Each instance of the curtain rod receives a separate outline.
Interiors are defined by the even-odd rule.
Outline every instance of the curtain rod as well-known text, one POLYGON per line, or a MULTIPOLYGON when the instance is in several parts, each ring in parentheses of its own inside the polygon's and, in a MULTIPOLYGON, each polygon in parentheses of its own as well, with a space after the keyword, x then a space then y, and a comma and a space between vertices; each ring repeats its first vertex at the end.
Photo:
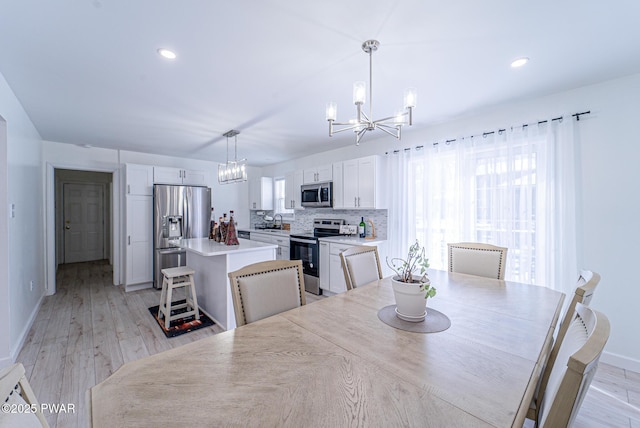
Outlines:
MULTIPOLYGON (((493 134, 497 132, 501 134, 506 131, 506 128, 502 128, 497 131, 482 132, 482 137, 485 138, 489 135, 493 134)), ((572 114, 571 117, 575 117, 578 122, 581 116, 591 114, 590 110, 586 111, 572 114)), ((529 124, 525 124, 521 125, 523 129, 531 125, 539 125, 550 122, 548 120, 543 120, 529 124)), ((558 121, 562 122, 564 116, 560 116, 555 118, 550 119, 550 121, 558 121)), ((453 142, 457 141, 457 138, 445 140, 445 144, 449 144, 453 142)), ((398 149, 394 149, 391 153, 398 153, 402 150, 398 149)), ((414 148, 418 149, 422 149, 425 145, 419 145, 414 148)), ((462 139, 469 138, 473 138, 475 135, 471 135, 467 137, 462 137, 462 139)), ((408 151, 412 149, 409 147, 403 149, 403 151, 408 151)), ((440 143, 436 142, 431 145, 436 146, 440 144, 440 143)), ((385 152, 387 155, 391 152, 385 152)))

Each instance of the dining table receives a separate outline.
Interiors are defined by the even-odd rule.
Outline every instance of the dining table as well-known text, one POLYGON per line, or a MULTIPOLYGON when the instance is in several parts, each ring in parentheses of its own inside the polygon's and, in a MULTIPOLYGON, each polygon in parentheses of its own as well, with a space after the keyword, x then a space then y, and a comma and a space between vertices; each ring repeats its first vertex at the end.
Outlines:
POLYGON ((103 381, 89 390, 89 418, 93 427, 216 427, 221 426, 316 427, 501 427, 522 426, 554 333, 565 295, 547 287, 429 269, 429 278, 437 290, 436 297, 427 299, 427 323, 430 309, 437 311, 449 318, 450 326, 441 332, 423 333, 390 326, 379 318, 378 311, 395 303, 391 280, 387 278, 227 331, 163 352, 125 364, 103 381))

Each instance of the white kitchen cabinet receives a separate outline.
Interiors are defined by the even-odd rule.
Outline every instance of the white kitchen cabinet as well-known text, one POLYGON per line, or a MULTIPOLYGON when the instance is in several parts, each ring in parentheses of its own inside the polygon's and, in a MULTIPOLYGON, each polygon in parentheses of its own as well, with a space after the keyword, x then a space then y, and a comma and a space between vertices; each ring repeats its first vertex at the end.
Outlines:
POLYGON ((278 248, 276 252, 276 260, 290 260, 290 246, 289 237, 275 236, 272 239, 272 243, 278 245, 278 248))
POLYGON ((303 170, 297 170, 289 173, 285 175, 285 208, 290 209, 304 209, 301 205, 301 190, 300 188, 303 183, 303 170))
POLYGON ((333 209, 341 209, 345 208, 344 204, 343 187, 344 180, 343 179, 343 162, 337 162, 332 165, 333 171, 333 209))
POLYGON ((202 170, 192 170, 169 167, 154 167, 154 183, 161 184, 192 185, 197 185, 204 186, 208 184, 209 172, 202 170))
POLYGON ((346 283, 341 261, 339 254, 345 250, 352 247, 352 245, 337 243, 329 243, 329 251, 330 255, 329 290, 334 293, 341 293, 346 291, 346 283))
POLYGON ((305 169, 303 173, 303 184, 308 184, 312 183, 321 182, 332 181, 332 165, 325 165, 315 168, 305 169))
POLYGON ((126 223, 125 227, 126 233, 125 245, 126 261, 126 266, 125 285, 139 284, 143 283, 152 282, 153 278, 152 268, 153 252, 152 229, 152 196, 142 195, 127 195, 125 199, 126 208, 126 223))
POLYGON ((290 260, 290 246, 289 237, 285 236, 281 236, 275 235, 271 233, 261 233, 252 231, 250 235, 250 239, 254 241, 268 243, 278 245, 276 252, 276 260, 290 260))
POLYGON ((383 181, 382 180, 381 162, 378 156, 370 156, 362 158, 356 159, 343 162, 343 177, 342 184, 343 208, 354 209, 376 209, 385 208, 385 204, 383 199, 381 190, 383 181))
POLYGON ((319 242, 319 261, 320 265, 319 270, 319 278, 320 288, 324 290, 330 291, 330 254, 329 243, 325 242, 319 242))
POLYGON ((125 195, 142 195, 153 196, 153 186, 154 182, 153 179, 154 167, 150 165, 145 165, 131 164, 127 163, 125 166, 125 195))
POLYGON ((249 180, 249 206, 250 210, 273 210, 273 180, 269 177, 260 177, 249 180))

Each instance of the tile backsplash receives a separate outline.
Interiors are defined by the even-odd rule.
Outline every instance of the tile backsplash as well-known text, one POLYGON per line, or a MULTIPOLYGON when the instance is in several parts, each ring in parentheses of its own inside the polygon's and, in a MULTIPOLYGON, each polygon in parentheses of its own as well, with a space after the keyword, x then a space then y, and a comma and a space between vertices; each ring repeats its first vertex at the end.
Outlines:
MULTIPOLYGON (((380 210, 338 210, 323 208, 307 208, 307 209, 295 211, 295 220, 284 220, 292 225, 290 229, 292 234, 299 233, 311 233, 313 230, 313 221, 318 218, 337 219, 344 219, 347 224, 359 224, 362 216, 366 221, 370 219, 373 223, 376 231, 376 236, 382 239, 387 239, 387 218, 388 212, 386 209, 380 210)), ((250 217, 251 227, 264 221, 263 216, 258 216, 255 211, 251 211, 250 217)), ((265 211, 265 215, 274 216, 273 211, 265 211)))

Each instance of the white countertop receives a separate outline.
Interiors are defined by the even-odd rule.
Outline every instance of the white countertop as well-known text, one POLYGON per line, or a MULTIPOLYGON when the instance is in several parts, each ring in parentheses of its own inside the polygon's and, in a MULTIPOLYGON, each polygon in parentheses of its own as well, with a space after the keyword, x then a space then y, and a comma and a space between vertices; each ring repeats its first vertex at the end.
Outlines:
POLYGON ((204 256, 216 256, 230 254, 235 254, 260 250, 267 248, 278 249, 277 245, 248 240, 240 238, 238 240, 240 245, 228 246, 226 245, 207 238, 196 238, 192 239, 185 239, 175 242, 176 245, 190 252, 204 256))
POLYGON ((286 237, 290 236, 290 231, 288 230, 272 229, 264 229, 244 228, 239 228, 238 231, 247 231, 251 233, 259 233, 267 235, 280 236, 286 236, 286 237))
POLYGON ((326 237, 318 238, 320 242, 339 243, 354 245, 375 245, 386 242, 386 239, 382 239, 378 238, 370 239, 361 238, 353 236, 337 236, 333 237, 326 237))

